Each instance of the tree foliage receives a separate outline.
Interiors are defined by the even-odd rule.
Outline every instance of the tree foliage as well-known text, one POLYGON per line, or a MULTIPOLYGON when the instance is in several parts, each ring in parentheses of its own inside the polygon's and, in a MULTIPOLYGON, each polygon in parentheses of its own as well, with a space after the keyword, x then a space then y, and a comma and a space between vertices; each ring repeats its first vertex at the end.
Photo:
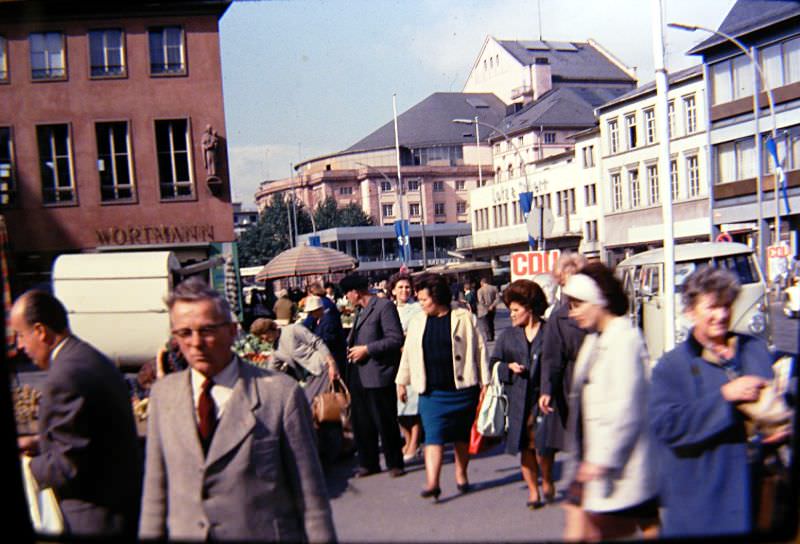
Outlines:
POLYGON ((357 203, 350 203, 343 207, 339 207, 335 199, 331 196, 327 196, 322 202, 320 202, 314 211, 314 218, 316 229, 319 231, 337 227, 360 226, 368 226, 373 224, 371 217, 367 215, 357 203))
MULTIPOLYGON (((257 266, 264 265, 277 255, 291 246, 289 224, 291 201, 281 193, 275 193, 260 215, 258 223, 243 233, 239 241, 240 266, 257 266)), ((311 219, 306 209, 300 201, 296 201, 295 205, 297 216, 297 223, 299 234, 311 232, 311 219)))

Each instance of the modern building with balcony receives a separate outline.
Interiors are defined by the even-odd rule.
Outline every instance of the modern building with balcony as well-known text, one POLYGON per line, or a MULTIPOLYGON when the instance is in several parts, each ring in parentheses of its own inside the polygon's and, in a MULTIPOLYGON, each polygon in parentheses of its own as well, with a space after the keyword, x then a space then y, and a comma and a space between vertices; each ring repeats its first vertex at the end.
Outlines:
POLYGON ((739 0, 733 6, 717 30, 737 39, 755 55, 766 81, 761 81, 749 58, 730 41, 719 35, 713 35, 688 52, 702 56, 708 89, 707 123, 711 153, 712 218, 715 229, 729 232, 735 240, 755 244, 758 227, 758 185, 762 187, 761 226, 765 246, 775 243, 775 164, 766 149, 766 141, 775 126, 778 155, 786 175, 787 188, 785 201, 779 191, 780 240, 791 244, 792 255, 798 255, 797 233, 800 228, 800 3, 793 1, 739 0), (774 118, 770 110, 767 90, 771 91, 774 102, 774 118), (759 105, 754 117, 754 93, 759 105))
POLYGON ((234 235, 226 152, 218 25, 231 0, 109 3, 44 0, 9 0, 0 3, 0 145, 0 208, 8 227, 12 286, 15 292, 48 280, 53 260, 62 253, 129 250, 170 249, 184 265, 229 251, 234 235), (216 148, 206 151, 203 142, 211 142, 216 131, 216 148))
POLYGON ((711 228, 709 214, 707 173, 708 169, 705 123, 705 89, 702 66, 698 65, 669 75, 668 114, 670 141, 670 171, 668 177, 659 172, 659 128, 656 122, 656 84, 651 82, 604 104, 596 110, 599 125, 598 160, 602 183, 600 199, 603 211, 603 242, 606 260, 612 265, 635 253, 664 245, 661 197, 661 183, 670 182, 673 205, 673 226, 676 242, 709 240, 711 228))

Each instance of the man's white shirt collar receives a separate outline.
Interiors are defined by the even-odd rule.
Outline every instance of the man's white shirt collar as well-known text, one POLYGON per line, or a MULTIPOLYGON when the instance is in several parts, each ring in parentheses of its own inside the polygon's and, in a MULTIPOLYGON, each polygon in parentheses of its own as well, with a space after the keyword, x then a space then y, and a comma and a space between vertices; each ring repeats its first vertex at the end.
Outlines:
MULTIPOLYGON (((227 403, 233 393, 233 389, 239 377, 238 361, 232 356, 232 360, 223 370, 212 378, 214 385, 210 390, 211 396, 215 403, 217 419, 221 417, 227 403)), ((194 405, 197 410, 202 384, 207 379, 205 375, 192 368, 190 371, 194 405)))

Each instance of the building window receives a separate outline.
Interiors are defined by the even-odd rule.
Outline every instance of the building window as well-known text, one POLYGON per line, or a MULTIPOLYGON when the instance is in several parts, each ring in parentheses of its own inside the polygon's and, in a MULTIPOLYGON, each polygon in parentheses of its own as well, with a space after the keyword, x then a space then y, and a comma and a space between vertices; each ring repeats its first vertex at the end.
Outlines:
POLYGON ((597 220, 593 220, 585 223, 585 241, 590 242, 594 242, 598 241, 597 220))
POLYGON ((351 186, 341 186, 343 187, 339 187, 339 194, 344 196, 345 195, 352 195, 353 193, 353 187, 351 186))
POLYGON ((97 164, 100 177, 101 200, 107 201, 131 199, 133 195, 132 177, 130 159, 130 144, 128 134, 128 123, 124 122, 96 123, 96 134, 98 154, 98 160, 97 164))
POLYGON ((724 183, 756 177, 755 145, 752 137, 748 137, 731 142, 726 142, 715 146, 715 150, 717 165, 717 183, 724 183))
POLYGON ((583 164, 584 168, 588 168, 593 167, 595 163, 594 152, 594 145, 589 145, 584 147, 582 151, 583 157, 583 164))
POLYGON ((391 183, 387 181, 384 181, 380 182, 380 188, 381 192, 390 192, 392 189, 391 183))
POLYGON ((382 212, 382 216, 385 217, 392 217, 393 215, 393 204, 382 204, 381 206, 382 212))
POLYGON ((43 202, 48 203, 71 203, 75 201, 75 193, 73 177, 73 163, 70 140, 69 128, 67 124, 37 126, 37 136, 39 155, 43 202))
POLYGON ((633 149, 637 147, 637 134, 636 117, 634 113, 625 117, 625 123, 627 139, 628 148, 633 149))
POLYGON ((687 169, 689 197, 695 197, 700 195, 700 181, 698 160, 698 156, 689 156, 686 160, 687 169))
POLYGON ((156 121, 156 141, 160 189, 160 195, 162 199, 172 199, 193 196, 192 172, 189 153, 190 147, 188 125, 188 121, 183 119, 156 121))
POLYGON ((407 182, 407 190, 410 191, 419 191, 420 185, 420 180, 418 179, 409 179, 407 182))
POLYGON ((455 189, 458 191, 464 191, 466 188, 465 180, 456 180, 455 185, 455 189))
POLYGON ((596 184, 589 184, 584 187, 585 191, 585 206, 591 206, 596 205, 597 201, 597 197, 596 184))
POLYGON ((697 129, 697 113, 695 95, 691 95, 683 98, 685 117, 686 134, 694 133, 697 129))
POLYGON ((611 175, 612 196, 612 210, 615 211, 621 210, 623 205, 622 194, 621 175, 617 173, 611 175))
POLYGON ((677 136, 675 129, 675 104, 674 100, 668 101, 668 125, 669 137, 672 138, 677 136))
POLYGON ((89 32, 90 68, 90 73, 93 77, 116 76, 122 76, 126 74, 123 35, 122 31, 117 29, 106 29, 102 30, 93 30, 89 32))
POLYGON ((655 110, 651 108, 644 110, 646 144, 652 144, 656 142, 655 110))
MULTIPOLYGON (((712 91, 712 103, 715 105, 750 96, 753 94, 753 69, 747 56, 740 55, 731 59, 710 66, 712 91)), ((772 80, 768 80, 771 86, 775 86, 772 80)))
POLYGON ((608 121, 609 141, 609 152, 612 154, 617 153, 619 146, 619 139, 618 124, 616 120, 608 121))
POLYGON ((544 144, 555 144, 556 142, 556 133, 554 132, 545 132, 544 135, 544 144))
POLYGON ((184 74, 186 70, 183 29, 177 26, 149 28, 150 63, 151 74, 184 74))
POLYGON ((419 217, 420 215, 420 204, 418 203, 410 203, 409 206, 409 213, 410 217, 419 217))
POLYGON ((679 180, 677 164, 677 160, 670 160, 670 172, 672 201, 678 200, 680 195, 679 186, 679 180))
POLYGON ((556 193, 557 199, 557 215, 562 216, 575 213, 575 194, 574 189, 563 190, 556 193))
POLYGON ((13 157, 14 157, 13 148, 12 136, 10 127, 0 127, 0 205, 5 206, 12 204, 15 199, 15 182, 14 175, 15 171, 13 157))
POLYGON ((649 205, 657 205, 660 201, 658 173, 658 169, 657 165, 651 165, 646 168, 647 181, 649 192, 649 205))
POLYGON ((628 170, 629 185, 630 193, 630 206, 635 209, 641 205, 641 194, 639 178, 638 173, 638 169, 628 170))
POLYGON ((438 216, 445 215, 445 203, 441 203, 437 202, 438 203, 434 203, 434 214, 438 216))
POLYGON ((800 80, 800 38, 796 37, 761 49, 760 54, 760 63, 765 74, 770 87, 774 88, 796 82, 800 80))
POLYGON ((4 36, 0 36, 0 82, 7 82, 9 77, 8 70, 8 60, 7 45, 7 41, 4 36))
POLYGON ((33 80, 58 79, 66 78, 64 46, 64 38, 62 32, 48 32, 46 33, 31 33, 29 39, 32 76, 33 80))
POLYGON ((433 184, 433 192, 444 192, 444 182, 442 181, 434 181, 433 184))
POLYGON ((467 212, 467 203, 464 201, 459 201, 457 202, 456 213, 460 215, 468 213, 467 212))

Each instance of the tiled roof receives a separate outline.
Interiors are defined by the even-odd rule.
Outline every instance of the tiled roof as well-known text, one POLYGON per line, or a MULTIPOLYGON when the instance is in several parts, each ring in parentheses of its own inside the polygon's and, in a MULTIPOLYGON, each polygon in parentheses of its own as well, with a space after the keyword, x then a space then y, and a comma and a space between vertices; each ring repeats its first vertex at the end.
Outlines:
MULTIPOLYGON (((796 0, 738 0, 731 9, 717 30, 737 38, 746 34, 800 15, 800 3, 796 0)), ((691 49, 687 54, 700 54, 726 41, 722 36, 713 35, 707 39, 691 49)))
MULTIPOLYGON (((450 93, 440 92, 431 95, 398 116, 398 134, 400 145, 408 147, 419 147, 439 145, 452 145, 474 142, 476 138, 468 126, 452 123, 453 119, 460 118, 473 119, 476 115, 482 122, 492 125, 496 125, 501 122, 506 113, 506 105, 492 93, 450 93)), ((394 124, 392 120, 348 148, 346 152, 361 151, 386 148, 395 146, 394 124)), ((484 139, 488 136, 489 130, 479 132, 484 139)))
POLYGON ((589 43, 577 42, 522 41, 498 40, 497 42, 521 63, 526 66, 535 64, 537 58, 547 58, 550 65, 554 81, 565 80, 613 80, 632 81, 633 78, 613 62, 599 50, 589 43))

